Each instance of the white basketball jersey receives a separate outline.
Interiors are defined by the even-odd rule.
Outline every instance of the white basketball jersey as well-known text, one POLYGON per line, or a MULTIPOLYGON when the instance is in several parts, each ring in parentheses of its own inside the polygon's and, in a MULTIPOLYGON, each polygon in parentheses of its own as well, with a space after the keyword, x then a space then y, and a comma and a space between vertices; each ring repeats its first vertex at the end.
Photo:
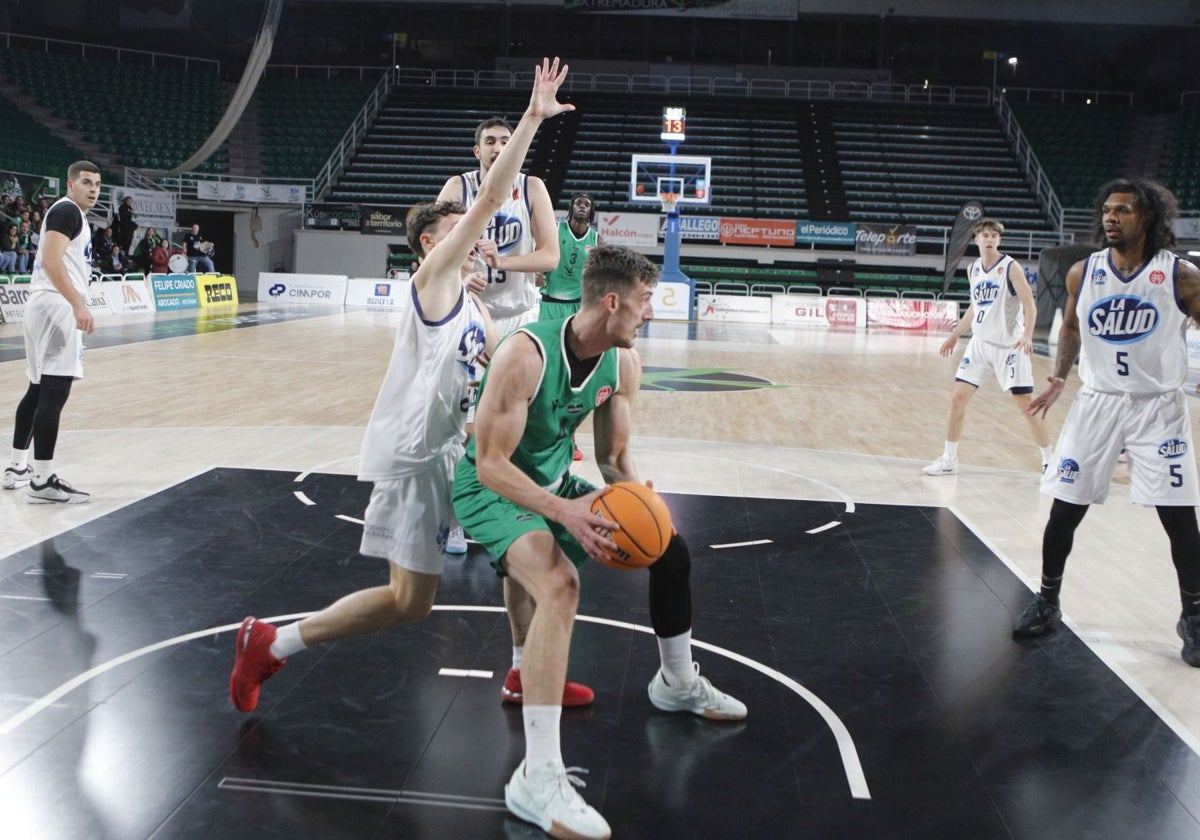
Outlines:
POLYGON ((1187 349, 1184 335, 1188 317, 1179 304, 1177 289, 1179 259, 1171 251, 1161 250, 1129 278, 1122 276, 1112 264, 1110 248, 1091 254, 1085 263, 1076 311, 1080 323, 1081 339, 1080 375, 1084 383, 1097 391, 1112 393, 1151 394, 1174 390, 1183 386, 1187 373, 1187 349))
MULTIPOLYGON (((528 175, 518 174, 509 193, 509 197, 496 213, 487 228, 484 237, 495 242, 501 255, 521 255, 531 253, 536 247, 531 228, 531 207, 527 189, 528 175)), ((538 303, 539 297, 533 273, 491 269, 479 258, 476 268, 485 274, 489 283, 480 296, 494 319, 510 317, 530 310, 538 303)), ((475 202, 479 191, 481 171, 475 170, 461 174, 462 202, 467 209, 475 202)))
MULTIPOLYGON (((86 302, 88 295, 88 287, 91 276, 91 230, 83 210, 66 195, 48 208, 39 233, 39 242, 45 242, 47 234, 46 223, 52 213, 62 205, 66 205, 80 216, 80 230, 68 243, 63 262, 71 282, 86 302)), ((44 269, 42 260, 44 249, 38 249, 34 264, 30 284, 30 293, 49 291, 58 293, 50 278, 44 269)))
POLYGON ((392 356, 367 427, 360 456, 359 479, 366 481, 394 480, 421 472, 427 465, 463 443, 469 398, 469 382, 478 382, 482 375, 479 360, 487 345, 483 317, 474 298, 464 290, 453 311, 439 322, 428 322, 423 318, 414 286, 404 299, 392 356))
POLYGON ((1006 255, 1001 255, 999 260, 990 269, 984 267, 982 259, 975 260, 969 271, 970 291, 973 308, 972 332, 974 336, 990 343, 1011 346, 1015 344, 1022 334, 1025 326, 1023 308, 1009 280, 1009 272, 1014 259, 1006 255))

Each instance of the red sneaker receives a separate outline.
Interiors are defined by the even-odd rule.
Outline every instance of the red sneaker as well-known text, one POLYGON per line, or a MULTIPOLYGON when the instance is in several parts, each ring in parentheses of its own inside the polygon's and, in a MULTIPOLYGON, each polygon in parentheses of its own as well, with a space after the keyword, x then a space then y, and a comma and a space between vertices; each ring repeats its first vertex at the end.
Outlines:
MULTIPOLYGON (((594 699, 594 690, 582 684, 566 681, 562 701, 562 707, 577 707, 590 705, 594 699)), ((520 673, 519 669, 511 668, 507 673, 501 692, 504 702, 523 703, 523 694, 520 673)))
POLYGON ((576 446, 573 451, 573 461, 580 461, 584 460, 584 456, 581 450, 576 446))
POLYGON ((244 712, 254 711, 258 704, 261 685, 284 666, 286 659, 278 659, 271 654, 270 647, 276 637, 276 627, 251 616, 244 619, 236 638, 236 655, 229 686, 230 698, 237 709, 244 712))

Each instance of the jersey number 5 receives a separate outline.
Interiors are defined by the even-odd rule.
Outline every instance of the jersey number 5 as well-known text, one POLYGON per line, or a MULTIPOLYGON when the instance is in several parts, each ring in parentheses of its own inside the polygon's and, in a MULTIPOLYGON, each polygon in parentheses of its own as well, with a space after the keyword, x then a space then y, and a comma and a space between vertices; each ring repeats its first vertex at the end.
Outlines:
POLYGON ((1127 361, 1128 351, 1116 351, 1116 366, 1117 374, 1121 376, 1129 376, 1129 367, 1127 361))

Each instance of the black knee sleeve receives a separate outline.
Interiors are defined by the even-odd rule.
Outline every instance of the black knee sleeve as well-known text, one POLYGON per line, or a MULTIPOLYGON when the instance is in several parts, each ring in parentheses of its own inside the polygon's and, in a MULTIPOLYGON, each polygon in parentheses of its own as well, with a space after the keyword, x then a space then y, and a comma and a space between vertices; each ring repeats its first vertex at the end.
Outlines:
POLYGON ((1061 578, 1067 558, 1073 546, 1073 539, 1075 531, 1087 512, 1089 506, 1070 503, 1056 498, 1052 504, 1049 518, 1044 531, 1042 553, 1042 573, 1044 581, 1061 578))
POLYGON ((31 382, 18 405, 15 418, 13 441, 13 449, 24 450, 28 449, 32 441, 35 414, 40 394, 40 386, 31 382))
POLYGON ((1176 569, 1181 590, 1186 593, 1196 594, 1200 592, 1200 529, 1198 529, 1195 508, 1188 506, 1157 506, 1156 511, 1170 541, 1172 559, 1176 569))
POLYGON ((42 376, 38 400, 33 419, 33 434, 34 456, 35 460, 53 460, 62 411, 69 396, 73 381, 73 377, 61 376, 42 376))
POLYGON ((676 534, 671 537, 667 550, 659 560, 649 567, 649 609, 652 623, 656 636, 666 638, 677 636, 689 630, 692 625, 690 582, 691 559, 689 550, 681 536, 676 534))

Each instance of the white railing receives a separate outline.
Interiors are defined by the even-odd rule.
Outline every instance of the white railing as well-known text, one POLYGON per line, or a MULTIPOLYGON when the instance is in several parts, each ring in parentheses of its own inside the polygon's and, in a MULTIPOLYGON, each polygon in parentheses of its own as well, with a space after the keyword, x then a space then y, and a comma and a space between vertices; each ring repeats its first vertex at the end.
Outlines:
MULTIPOLYGON (((82 58, 113 58, 118 62, 127 61, 134 56, 148 58, 149 65, 155 67, 180 67, 189 71, 195 66, 202 69, 211 69, 216 75, 220 75, 220 62, 216 60, 175 54, 94 44, 84 42, 31 36, 5 32, 0 34, 0 43, 7 49, 16 47, 36 50, 50 54, 77 55, 82 58)), ((148 62, 138 60, 139 64, 148 62)))
POLYGON ((390 68, 380 79, 338 144, 313 180, 311 195, 313 201, 320 201, 331 187, 335 178, 340 174, 372 126, 375 116, 382 108, 400 72, 400 68, 390 68))
POLYGON ((1000 96, 1015 101, 1035 102, 1072 103, 1094 105, 1118 105, 1133 106, 1134 94, 1128 91, 1114 91, 1079 89, 1038 88, 1022 87, 1007 87, 999 90, 1000 96))
POLYGON ((1039 201, 1048 215, 1054 228, 1060 232, 1063 228, 1063 208, 1059 199, 1019 123, 1003 95, 996 100, 996 112, 1007 137, 1012 145, 1013 151, 1032 185, 1039 201))

